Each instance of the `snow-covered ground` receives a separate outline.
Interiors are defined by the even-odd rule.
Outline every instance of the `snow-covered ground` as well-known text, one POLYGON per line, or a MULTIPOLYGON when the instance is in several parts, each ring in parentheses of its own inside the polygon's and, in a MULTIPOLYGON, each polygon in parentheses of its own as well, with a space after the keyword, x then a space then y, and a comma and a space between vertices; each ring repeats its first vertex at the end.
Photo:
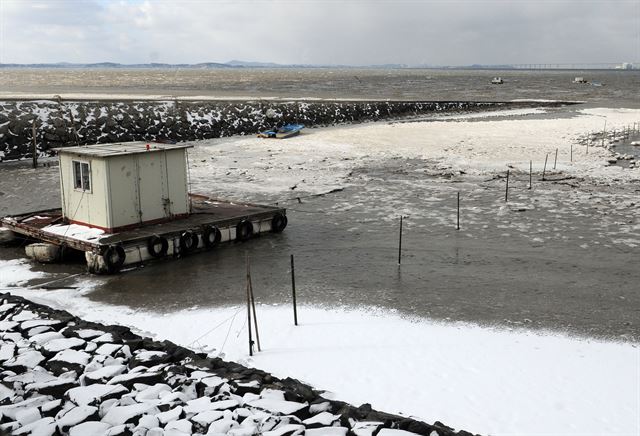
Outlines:
POLYGON ((602 180, 631 180, 640 178, 640 168, 629 170, 616 166, 606 166, 606 160, 612 156, 611 151, 601 147, 578 146, 577 141, 589 133, 605 130, 622 129, 640 121, 640 110, 632 109, 593 108, 577 110, 574 117, 540 118, 525 115, 540 115, 540 109, 505 111, 457 116, 441 116, 437 120, 425 122, 383 122, 322 129, 306 129, 301 136, 286 141, 258 140, 252 136, 211 140, 198 143, 214 145, 198 147, 191 152, 191 181, 195 189, 207 189, 210 180, 216 180, 214 189, 227 192, 256 192, 278 194, 295 186, 297 191, 321 193, 340 186, 344 177, 364 160, 379 160, 397 157, 422 159, 432 161, 440 171, 457 173, 461 171, 470 176, 504 173, 508 167, 528 173, 531 160, 534 173, 541 173, 548 155, 547 171, 551 170, 558 148, 557 170, 573 176, 592 177, 602 180), (506 118, 473 121, 476 117, 492 115, 506 118))
MULTIPOLYGON (((291 376, 328 391, 331 397, 357 404, 368 402, 379 410, 410 415, 429 422, 440 421, 455 428, 495 435, 634 435, 640 432, 640 350, 636 344, 606 342, 549 333, 485 328, 462 323, 439 323, 419 318, 407 319, 385 309, 369 308, 355 311, 338 308, 299 307, 300 326, 293 326, 291 307, 257 305, 262 351, 248 357, 245 307, 199 308, 178 312, 156 313, 90 302, 91 282, 86 281, 80 290, 47 291, 12 287, 12 293, 65 310, 88 320, 129 326, 145 335, 201 350, 268 371, 282 377, 291 376)), ((0 260, 0 287, 5 288, 15 281, 16 276, 27 277, 31 274, 28 263, 0 260)))

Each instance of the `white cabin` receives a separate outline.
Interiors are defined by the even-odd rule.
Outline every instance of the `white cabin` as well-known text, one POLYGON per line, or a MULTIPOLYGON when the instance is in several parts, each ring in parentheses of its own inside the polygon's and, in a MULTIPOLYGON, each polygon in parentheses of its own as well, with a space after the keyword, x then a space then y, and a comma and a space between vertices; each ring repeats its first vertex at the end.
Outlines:
POLYGON ((145 142, 130 142, 58 148, 63 217, 69 222, 100 229, 112 233, 187 216, 189 212, 189 200, 187 184, 187 149, 192 145, 145 142))

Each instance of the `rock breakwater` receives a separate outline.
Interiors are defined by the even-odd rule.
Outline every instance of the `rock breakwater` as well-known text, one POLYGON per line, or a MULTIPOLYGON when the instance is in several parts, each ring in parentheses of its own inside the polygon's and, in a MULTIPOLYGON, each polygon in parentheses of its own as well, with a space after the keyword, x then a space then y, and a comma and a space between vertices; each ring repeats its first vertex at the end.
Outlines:
POLYGON ((375 411, 367 404, 357 408, 342 402, 324 399, 320 392, 294 379, 279 379, 265 372, 197 353, 169 342, 157 342, 138 336, 123 326, 108 326, 84 321, 63 311, 58 311, 9 294, 1 294, 0 303, 0 430, 14 434, 63 435, 97 435, 174 436, 195 434, 249 436, 322 435, 387 436, 411 434, 435 436, 471 436, 465 431, 457 432, 438 422, 432 425, 406 418, 375 411))
POLYGON ((67 146, 125 141, 162 139, 180 141, 204 139, 237 135, 254 134, 262 130, 290 122, 304 123, 309 126, 318 126, 420 115, 430 113, 472 111, 554 105, 553 103, 529 102, 479 102, 457 101, 434 102, 380 101, 370 102, 360 101, 285 102, 253 101, 58 101, 49 100, 27 101, 0 101, 0 161, 17 159, 32 156, 34 132, 38 155, 51 155, 51 148, 67 146))

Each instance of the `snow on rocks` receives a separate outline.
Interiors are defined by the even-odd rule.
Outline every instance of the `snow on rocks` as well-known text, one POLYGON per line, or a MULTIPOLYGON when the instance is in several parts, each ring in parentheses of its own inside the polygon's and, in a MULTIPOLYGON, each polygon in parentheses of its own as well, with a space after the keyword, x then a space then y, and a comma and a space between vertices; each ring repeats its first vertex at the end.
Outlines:
POLYGON ((267 436, 320 435, 333 436, 383 434, 412 434, 431 435, 434 431, 441 436, 470 434, 463 431, 456 432, 440 423, 432 425, 397 416, 376 412, 368 404, 357 408, 344 403, 325 399, 310 387, 290 378, 280 380, 262 371, 190 351, 166 341, 161 343, 137 336, 124 327, 100 325, 83 321, 68 314, 35 304, 21 298, 0 294, 0 321, 6 329, 0 337, 0 361, 3 365, 0 375, 0 428, 13 434, 50 435, 160 436, 209 435, 250 436, 260 434, 267 436), (46 326, 50 331, 40 330, 29 336, 31 329, 46 326))
POLYGON ((78 405, 86 405, 97 404, 111 398, 116 398, 125 393, 129 392, 123 385, 111 385, 91 384, 93 385, 76 387, 68 390, 65 395, 69 400, 78 405))

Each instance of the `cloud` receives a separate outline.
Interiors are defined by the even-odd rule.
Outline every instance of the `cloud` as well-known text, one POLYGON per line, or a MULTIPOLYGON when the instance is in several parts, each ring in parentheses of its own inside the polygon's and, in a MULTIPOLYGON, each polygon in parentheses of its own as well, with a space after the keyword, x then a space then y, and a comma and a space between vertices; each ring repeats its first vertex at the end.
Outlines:
POLYGON ((108 1, 104 0, 0 0, 0 61, 22 63, 69 61, 74 62, 95 62, 110 61, 126 63, 157 62, 181 63, 220 62, 236 59, 285 63, 348 64, 353 65, 395 63, 444 65, 518 63, 579 63, 632 61, 640 59, 640 2, 631 1, 459 0, 455 1, 385 0, 316 1, 260 0, 219 1, 187 0, 108 1))

